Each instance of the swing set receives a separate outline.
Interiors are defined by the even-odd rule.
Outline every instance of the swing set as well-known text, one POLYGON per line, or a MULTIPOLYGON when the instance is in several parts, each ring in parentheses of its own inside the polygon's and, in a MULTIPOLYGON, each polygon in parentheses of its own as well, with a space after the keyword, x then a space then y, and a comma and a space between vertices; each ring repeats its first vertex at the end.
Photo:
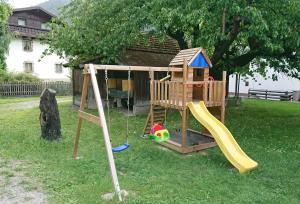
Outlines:
POLYGON ((120 201, 122 201, 122 196, 116 170, 113 153, 121 152, 129 148, 128 136, 129 132, 129 104, 130 80, 132 71, 138 71, 149 72, 150 80, 150 108, 148 116, 144 126, 144 135, 150 135, 149 138, 158 142, 162 145, 181 153, 189 153, 212 147, 218 145, 231 164, 238 169, 240 173, 244 173, 257 167, 257 163, 245 154, 224 124, 225 110, 226 72, 223 72, 222 80, 218 81, 209 76, 209 69, 213 66, 205 52, 202 48, 193 48, 191 49, 181 50, 170 63, 168 67, 125 66, 123 65, 102 65, 86 64, 84 67, 84 72, 82 93, 78 117, 73 156, 77 158, 81 126, 83 119, 94 123, 102 128, 103 135, 113 184, 116 193, 120 201), (127 113, 126 134, 126 142, 116 147, 112 147, 110 135, 110 120, 108 78, 107 70, 114 71, 128 71, 127 113), (166 132, 161 124, 166 123, 167 112, 170 108, 179 111, 182 119, 181 127, 180 131, 170 134, 166 132), (106 102, 108 110, 108 126, 106 121, 99 88, 97 81, 96 74, 98 70, 105 70, 106 98, 106 102), (88 86, 91 80, 99 116, 95 116, 84 111, 87 98, 88 86), (190 129, 190 115, 203 126, 202 132, 197 131, 190 129), (166 72, 168 76, 159 80, 154 80, 154 72, 166 72))
POLYGON ((113 152, 121 152, 129 148, 128 136, 129 130, 128 131, 129 125, 129 90, 128 88, 127 104, 127 108, 126 139, 125 143, 120 145, 121 146, 112 147, 109 131, 110 127, 110 118, 109 101, 108 92, 109 94, 108 85, 108 70, 115 71, 121 71, 128 70, 128 82, 130 88, 130 83, 131 71, 149 71, 152 78, 155 72, 166 72, 171 71, 178 72, 182 72, 182 69, 178 68, 162 67, 131 66, 108 65, 103 65, 85 64, 83 74, 83 83, 80 107, 78 111, 78 116, 76 134, 74 142, 74 146, 73 157, 78 160, 78 148, 81 128, 83 119, 95 124, 102 128, 103 135, 107 154, 111 175, 114 188, 119 200, 122 201, 120 186, 118 180, 114 159, 113 152), (107 124, 105 116, 99 88, 96 76, 97 70, 105 70, 106 96, 106 100, 108 111, 108 124, 107 124), (84 110, 85 105, 87 101, 87 94, 90 81, 92 84, 93 90, 95 97, 99 117, 86 112, 84 110))

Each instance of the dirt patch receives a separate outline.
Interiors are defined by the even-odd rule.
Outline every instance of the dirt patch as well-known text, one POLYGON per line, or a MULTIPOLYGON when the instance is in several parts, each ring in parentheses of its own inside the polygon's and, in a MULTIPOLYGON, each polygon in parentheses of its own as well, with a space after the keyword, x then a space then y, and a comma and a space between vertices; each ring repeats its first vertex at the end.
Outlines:
POLYGON ((0 158, 0 203, 7 204, 13 204, 17 203, 28 204, 47 204, 48 202, 46 194, 42 190, 40 186, 35 181, 24 174, 24 162, 17 161, 15 160, 11 161, 5 160, 0 158))

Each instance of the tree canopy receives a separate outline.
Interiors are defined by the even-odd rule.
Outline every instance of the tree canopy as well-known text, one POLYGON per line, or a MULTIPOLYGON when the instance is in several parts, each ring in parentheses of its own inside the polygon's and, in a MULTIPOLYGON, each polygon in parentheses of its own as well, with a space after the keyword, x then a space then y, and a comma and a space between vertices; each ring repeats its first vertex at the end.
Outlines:
POLYGON ((4 69, 5 67, 5 54, 7 53, 10 40, 7 24, 9 16, 11 15, 11 9, 9 5, 3 0, 0 0, 0 69, 4 69))
POLYGON ((273 67, 276 72, 283 72, 291 76, 300 78, 299 72, 300 68, 300 0, 190 0, 184 1, 176 0, 74 0, 63 9, 61 17, 55 20, 52 26, 52 30, 48 36, 49 52, 56 52, 69 57, 73 62, 100 56, 107 61, 113 61, 116 56, 142 38, 142 32, 149 31, 163 40, 166 35, 170 36, 177 40, 181 49, 201 46, 206 50, 211 58, 214 67, 213 72, 216 77, 223 69, 231 73, 237 72, 250 74, 254 71, 264 74, 268 66, 273 67), (255 64, 256 70, 249 69, 249 63, 255 64))

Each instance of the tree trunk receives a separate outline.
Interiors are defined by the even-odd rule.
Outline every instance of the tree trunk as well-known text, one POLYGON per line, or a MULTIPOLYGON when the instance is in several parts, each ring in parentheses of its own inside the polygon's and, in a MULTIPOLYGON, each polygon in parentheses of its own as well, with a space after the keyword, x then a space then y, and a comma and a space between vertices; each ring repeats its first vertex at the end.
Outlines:
POLYGON ((40 115, 41 135, 41 137, 47 140, 57 140, 61 138, 61 127, 59 113, 56 98, 55 99, 56 92, 55 90, 46 88, 42 93, 40 99, 40 103, 39 107, 41 112, 40 115))

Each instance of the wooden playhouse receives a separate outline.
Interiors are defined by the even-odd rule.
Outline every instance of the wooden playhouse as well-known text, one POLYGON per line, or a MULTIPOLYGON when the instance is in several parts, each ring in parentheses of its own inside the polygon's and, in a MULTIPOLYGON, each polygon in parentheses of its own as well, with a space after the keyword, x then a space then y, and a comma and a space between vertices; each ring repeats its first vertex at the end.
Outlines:
POLYGON ((211 147, 216 145, 215 141, 208 131, 204 128, 200 131, 192 130, 189 125, 191 114, 187 105, 190 101, 197 103, 202 100, 212 114, 224 124, 225 99, 226 81, 226 72, 223 72, 223 77, 222 81, 215 81, 209 74, 209 70, 212 66, 211 62, 204 50, 201 48, 193 48, 180 51, 169 64, 170 69, 175 68, 181 68, 182 72, 174 71, 170 73, 170 80, 166 80, 167 78, 160 80, 155 80, 152 74, 150 85, 150 101, 151 107, 144 128, 144 134, 148 133, 151 126, 155 123, 164 123, 167 119, 167 113, 171 110, 175 110, 179 111, 182 118, 182 124, 180 130, 171 132, 171 139, 160 144, 182 153, 188 153, 211 147))

